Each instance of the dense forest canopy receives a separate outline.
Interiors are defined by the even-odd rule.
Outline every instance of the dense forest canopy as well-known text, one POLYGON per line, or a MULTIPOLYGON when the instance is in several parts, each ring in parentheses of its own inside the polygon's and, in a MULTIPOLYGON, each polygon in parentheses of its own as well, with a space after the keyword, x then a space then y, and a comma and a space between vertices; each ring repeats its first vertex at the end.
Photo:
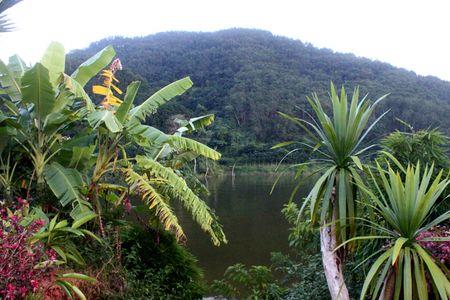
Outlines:
POLYGON ((171 130, 170 120, 184 116, 189 117, 212 113, 216 113, 216 121, 211 129, 201 135, 210 146, 215 147, 224 154, 223 162, 274 162, 279 160, 285 150, 267 150, 278 142, 292 138, 293 126, 278 116, 277 110, 304 117, 309 108, 305 96, 315 91, 319 92, 319 97, 325 98, 331 79, 337 86, 344 85, 350 90, 359 85, 363 94, 368 92, 371 99, 375 99, 386 93, 390 93, 388 99, 381 104, 374 117, 389 109, 392 110, 376 128, 375 135, 385 134, 403 126, 396 118, 404 120, 416 128, 438 127, 447 134, 450 129, 450 83, 431 76, 423 77, 409 71, 380 62, 318 48, 300 41, 274 35, 267 31, 243 29, 232 29, 209 33, 170 32, 135 38, 114 37, 91 44, 87 49, 72 51, 67 60, 68 69, 72 69, 84 60, 107 45, 112 43, 125 68, 119 76, 123 86, 134 80, 142 80, 137 102, 143 101, 145 96, 167 84, 188 75, 192 78, 194 85, 190 92, 165 106, 150 122, 154 125, 171 130))

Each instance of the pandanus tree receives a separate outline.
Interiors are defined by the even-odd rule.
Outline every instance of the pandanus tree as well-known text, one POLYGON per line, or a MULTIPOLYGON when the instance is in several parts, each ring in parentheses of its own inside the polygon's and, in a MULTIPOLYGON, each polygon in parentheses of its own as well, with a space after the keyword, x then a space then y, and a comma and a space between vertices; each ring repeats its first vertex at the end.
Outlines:
POLYGON ((449 241, 449 238, 423 238, 422 234, 435 226, 450 219, 450 212, 448 211, 432 220, 431 213, 450 182, 449 177, 444 178, 442 169, 435 177, 433 165, 422 170, 419 163, 416 167, 409 165, 406 169, 394 159, 397 172, 388 164, 387 172, 376 162, 377 175, 370 171, 371 184, 357 183, 368 198, 368 202, 383 221, 376 223, 369 220, 364 220, 367 226, 380 235, 354 237, 345 243, 363 239, 381 239, 385 241, 383 247, 368 258, 377 256, 367 274, 361 294, 361 299, 365 299, 368 294, 373 299, 427 299, 433 294, 432 298, 449 299, 450 293, 449 271, 441 262, 435 259, 422 244, 431 241, 437 243, 449 241))
POLYGON ((308 161, 290 166, 297 169, 297 173, 295 177, 299 181, 297 186, 294 190, 290 201, 294 198, 300 186, 305 181, 300 176, 307 166, 312 174, 319 175, 317 180, 303 202, 300 209, 299 218, 308 206, 312 225, 319 222, 321 226, 320 233, 320 240, 323 264, 327 282, 332 299, 349 299, 349 294, 344 281, 343 272, 344 255, 348 248, 342 248, 338 251, 333 251, 339 244, 354 236, 356 232, 355 218, 357 209, 356 201, 357 186, 354 179, 359 177, 358 169, 362 169, 361 158, 370 154, 370 150, 374 145, 365 143, 366 138, 374 126, 384 115, 383 113, 368 126, 374 110, 378 104, 385 96, 380 98, 371 104, 366 96, 360 100, 358 87, 354 90, 350 104, 343 87, 339 96, 333 84, 331 84, 330 98, 332 115, 328 115, 316 94, 306 98, 316 115, 309 120, 301 119, 281 113, 282 116, 292 121, 302 128, 307 137, 300 141, 291 141, 282 143, 273 147, 280 147, 292 144, 296 144, 311 150, 314 156, 308 161))
MULTIPOLYGON (((33 180, 39 192, 48 186, 59 200, 62 207, 72 206, 72 215, 90 219, 97 215, 100 231, 104 233, 102 218, 102 200, 118 206, 131 196, 140 196, 153 214, 157 216, 166 229, 172 229, 178 238, 182 238, 184 234, 169 202, 178 198, 206 233, 210 234, 214 244, 226 241, 216 217, 206 204, 188 187, 181 171, 173 167, 172 158, 183 156, 185 163, 199 156, 219 160, 220 154, 207 146, 178 134, 166 134, 155 128, 143 123, 161 105, 183 93, 193 85, 188 76, 161 89, 137 106, 133 105, 140 82, 133 82, 127 87, 123 101, 119 98, 122 91, 116 86, 114 73, 120 69, 120 61, 115 61, 107 68, 115 56, 114 48, 108 46, 79 66, 70 76, 65 73, 65 50, 59 43, 52 43, 41 61, 29 70, 18 57, 13 57, 8 65, 0 62, 0 76, 2 111, 0 122, 0 133, 2 137, 2 149, 17 149, 13 147, 19 145, 34 166, 27 184, 31 187, 33 180), (102 70, 103 83, 94 87, 93 92, 103 97, 101 104, 97 106, 84 90, 84 86, 102 70)), ((213 117, 205 116, 189 123, 186 128, 197 126, 205 126, 212 122, 213 117)))

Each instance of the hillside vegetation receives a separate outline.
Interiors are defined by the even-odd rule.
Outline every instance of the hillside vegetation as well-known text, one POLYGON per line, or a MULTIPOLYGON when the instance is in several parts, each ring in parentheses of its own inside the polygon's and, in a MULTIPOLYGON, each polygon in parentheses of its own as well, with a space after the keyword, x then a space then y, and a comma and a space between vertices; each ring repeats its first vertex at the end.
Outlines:
POLYGON ((67 63, 69 70, 110 43, 113 45, 125 68, 119 76, 121 87, 133 80, 142 80, 137 102, 145 100, 144 96, 175 80, 187 75, 192 78, 195 87, 186 94, 162 108, 158 114, 149 121, 153 125, 170 130, 174 119, 184 116, 189 117, 212 113, 216 113, 216 120, 210 130, 201 134, 202 141, 222 152, 224 163, 261 162, 276 162, 286 150, 268 150, 278 142, 291 139, 296 132, 293 125, 278 116, 277 110, 305 117, 305 112, 311 112, 305 97, 316 90, 321 98, 325 98, 331 79, 338 86, 343 84, 350 89, 357 85, 361 86, 361 94, 368 93, 371 99, 375 99, 386 93, 390 93, 389 98, 377 109, 374 118, 388 109, 392 110, 377 127, 373 134, 379 136, 404 126, 395 119, 407 120, 415 129, 439 126, 446 133, 450 128, 450 83, 434 77, 426 77, 380 62, 358 57, 351 54, 340 54, 327 49, 319 49, 300 41, 274 35, 267 31, 242 29, 232 29, 210 33, 170 32, 135 38, 111 38, 94 43, 86 49, 74 51, 68 57, 67 63))

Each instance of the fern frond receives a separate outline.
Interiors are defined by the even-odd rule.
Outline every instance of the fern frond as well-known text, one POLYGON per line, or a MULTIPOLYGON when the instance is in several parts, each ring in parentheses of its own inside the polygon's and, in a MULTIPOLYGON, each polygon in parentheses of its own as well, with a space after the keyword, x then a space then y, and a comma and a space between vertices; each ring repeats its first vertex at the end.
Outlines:
POLYGON ((183 178, 179 176, 171 169, 164 166, 152 159, 140 155, 136 156, 137 165, 148 172, 152 176, 167 180, 167 184, 166 186, 175 197, 180 200, 185 208, 191 213, 193 218, 205 232, 209 234, 214 245, 218 245, 222 242, 227 243, 226 239, 221 227, 217 220, 217 218, 204 201, 199 198, 188 186, 183 178))
POLYGON ((166 230, 170 230, 174 232, 177 240, 179 240, 185 237, 183 230, 179 224, 176 216, 173 212, 171 208, 161 195, 160 195, 150 183, 150 181, 146 174, 141 175, 137 173, 131 168, 124 169, 125 177, 126 182, 130 185, 130 191, 141 196, 145 204, 148 205, 149 209, 154 209, 158 218, 163 225, 166 230))

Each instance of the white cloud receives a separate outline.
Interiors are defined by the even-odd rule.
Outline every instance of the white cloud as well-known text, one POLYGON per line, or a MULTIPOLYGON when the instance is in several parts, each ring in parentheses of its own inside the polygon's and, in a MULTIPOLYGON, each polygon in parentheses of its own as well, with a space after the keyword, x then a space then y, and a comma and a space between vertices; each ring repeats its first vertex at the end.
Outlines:
POLYGON ((91 42, 113 35, 137 36, 172 30, 203 31, 211 31, 233 27, 258 28, 268 30, 276 34, 286 36, 308 42, 319 47, 325 47, 341 52, 349 52, 362 56, 387 62, 416 72, 422 75, 433 75, 450 81, 450 43, 448 39, 450 20, 447 15, 450 10, 450 2, 437 0, 423 1, 386 0, 374 1, 357 0, 351 1, 327 1, 323 0, 293 1, 247 1, 243 0, 209 1, 193 0, 189 1, 161 0, 157 1, 131 0, 124 1, 108 0, 26 0, 9 11, 9 16, 16 23, 17 31, 0 35, 0 57, 4 58, 17 52, 28 61, 34 61, 38 59, 50 41, 55 40, 62 42, 68 50, 85 47, 91 42))

